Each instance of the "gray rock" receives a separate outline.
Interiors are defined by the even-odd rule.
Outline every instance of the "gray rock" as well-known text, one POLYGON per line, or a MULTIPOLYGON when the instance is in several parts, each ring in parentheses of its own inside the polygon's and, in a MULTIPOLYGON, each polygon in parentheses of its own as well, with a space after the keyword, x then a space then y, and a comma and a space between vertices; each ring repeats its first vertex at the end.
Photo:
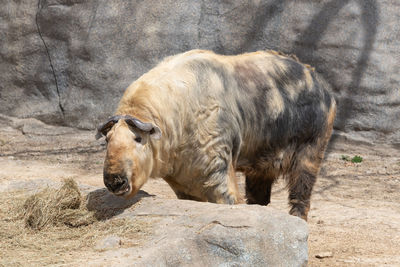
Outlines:
MULTIPOLYGON (((152 196, 143 191, 139 192, 133 199, 128 201, 115 197, 103 189, 96 189, 91 186, 80 185, 80 188, 89 193, 88 208, 94 211, 97 218, 110 220, 124 218, 125 222, 142 231, 140 235, 134 235, 134 239, 127 236, 111 235, 95 243, 94 249, 101 252, 96 256, 96 260, 91 260, 86 263, 90 266, 231 266, 306 266, 308 259, 308 249, 307 245, 308 231, 306 222, 299 218, 268 207, 256 205, 226 205, 174 199, 163 199, 152 196)), ((38 191, 50 184, 41 179, 37 181, 13 181, 7 186, 5 191, 19 190, 23 189, 29 192, 38 191)), ((67 264, 74 265, 72 261, 67 264)))
POLYGON ((70 127, 54 126, 46 124, 39 120, 33 118, 21 119, 13 117, 5 116, 0 113, 0 124, 4 126, 7 125, 14 129, 20 130, 22 134, 33 135, 63 135, 74 133, 75 129, 70 127))
POLYGON ((141 199, 138 205, 126 210, 117 216, 132 219, 132 223, 136 223, 140 218, 140 223, 145 223, 152 226, 152 233, 147 235, 140 248, 134 247, 128 249, 110 250, 100 256, 105 258, 118 258, 118 264, 125 266, 277 266, 305 266, 308 260, 307 243, 308 232, 306 223, 301 219, 273 209, 256 205, 237 205, 233 206, 182 200, 162 199, 150 197, 141 199))
POLYGON ((301 61, 313 65, 332 86, 339 103, 338 117, 335 128, 357 139, 363 138, 375 142, 400 143, 400 96, 398 86, 400 82, 400 59, 399 55, 400 23, 398 19, 400 4, 396 0, 334 1, 329 0, 315 1, 248 1, 240 0, 233 3, 217 1, 123 1, 39 0, 35 2, 24 0, 2 2, 0 26, 1 41, 0 46, 0 113, 18 117, 33 117, 48 123, 57 123, 76 127, 92 129, 102 120, 113 112, 123 92, 128 85, 164 57, 194 48, 211 49, 218 53, 233 54, 262 49, 274 49, 298 55, 301 61))

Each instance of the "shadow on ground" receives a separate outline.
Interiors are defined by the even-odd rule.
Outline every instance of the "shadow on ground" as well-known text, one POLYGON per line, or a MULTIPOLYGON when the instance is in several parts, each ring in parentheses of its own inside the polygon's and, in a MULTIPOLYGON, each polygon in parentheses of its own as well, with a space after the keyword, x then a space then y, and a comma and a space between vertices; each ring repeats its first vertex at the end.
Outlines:
POLYGON ((123 213, 124 210, 129 208, 139 202, 142 198, 155 196, 149 194, 146 192, 141 190, 131 199, 127 200, 123 198, 115 196, 106 189, 102 188, 90 192, 87 196, 87 206, 86 206, 89 211, 93 211, 95 216, 97 220, 106 220, 123 213))

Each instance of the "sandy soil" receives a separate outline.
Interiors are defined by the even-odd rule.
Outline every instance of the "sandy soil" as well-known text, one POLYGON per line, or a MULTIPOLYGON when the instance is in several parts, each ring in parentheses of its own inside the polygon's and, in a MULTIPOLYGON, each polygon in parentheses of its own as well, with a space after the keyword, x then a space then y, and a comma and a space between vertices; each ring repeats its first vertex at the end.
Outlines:
MULTIPOLYGON (((309 266, 400 266, 400 150, 387 146, 369 146, 338 141, 328 152, 321 173, 314 190, 308 224, 310 229, 309 242, 309 266), (360 163, 352 163, 341 159, 342 155, 360 155, 364 160, 360 163)), ((64 178, 73 178, 80 183, 102 187, 102 164, 105 153, 104 141, 95 141, 93 132, 45 125, 35 120, 17 120, 0 117, 0 184, 3 188, 13 180, 49 179, 59 181, 64 178)), ((155 179, 148 182, 142 189, 150 194, 156 195, 162 198, 175 198, 174 193, 162 179, 155 179)), ((286 201, 287 193, 282 183, 278 182, 274 187, 271 206, 288 212, 286 201)), ((243 178, 239 175, 241 191, 244 187, 243 178)))

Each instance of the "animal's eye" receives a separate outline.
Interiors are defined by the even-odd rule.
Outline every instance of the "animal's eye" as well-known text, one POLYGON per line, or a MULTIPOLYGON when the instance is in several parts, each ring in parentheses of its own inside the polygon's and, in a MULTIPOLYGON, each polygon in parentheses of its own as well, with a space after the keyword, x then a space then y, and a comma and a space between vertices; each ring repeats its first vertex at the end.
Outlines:
POLYGON ((142 139, 141 137, 137 137, 134 139, 137 143, 141 143, 142 139))

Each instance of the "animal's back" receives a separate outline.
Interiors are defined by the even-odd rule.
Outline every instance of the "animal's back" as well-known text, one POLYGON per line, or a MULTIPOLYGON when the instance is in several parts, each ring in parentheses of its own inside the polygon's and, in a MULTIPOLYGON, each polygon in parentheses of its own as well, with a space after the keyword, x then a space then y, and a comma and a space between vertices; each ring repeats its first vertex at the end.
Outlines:
POLYGON ((324 127, 327 114, 334 100, 329 91, 328 85, 322 81, 312 69, 293 58, 279 54, 273 51, 265 51, 233 56, 218 55, 208 51, 194 50, 169 58, 159 65, 166 73, 164 77, 168 84, 174 83, 182 86, 171 87, 176 91, 184 90, 183 98, 178 100, 190 104, 188 111, 195 114, 215 110, 218 105, 219 120, 218 124, 227 131, 233 130, 239 133, 244 145, 248 144, 249 147, 283 147, 292 142, 305 142, 317 138, 324 127))
MULTIPOLYGON (((194 50, 167 58, 151 71, 141 77, 136 83, 144 82, 152 89, 146 90, 146 95, 151 94, 147 101, 157 102, 158 108, 167 108, 171 110, 165 114, 180 118, 195 126, 191 120, 208 119, 200 114, 209 114, 218 109, 218 124, 228 130, 239 132, 244 145, 255 147, 266 146, 277 147, 286 146, 291 142, 304 142, 315 138, 320 134, 326 120, 327 113, 335 100, 329 92, 328 85, 319 79, 313 69, 290 57, 279 54, 273 51, 264 51, 232 56, 219 55, 209 51, 201 50, 194 50)), ((140 98, 140 91, 127 99, 140 98)))

